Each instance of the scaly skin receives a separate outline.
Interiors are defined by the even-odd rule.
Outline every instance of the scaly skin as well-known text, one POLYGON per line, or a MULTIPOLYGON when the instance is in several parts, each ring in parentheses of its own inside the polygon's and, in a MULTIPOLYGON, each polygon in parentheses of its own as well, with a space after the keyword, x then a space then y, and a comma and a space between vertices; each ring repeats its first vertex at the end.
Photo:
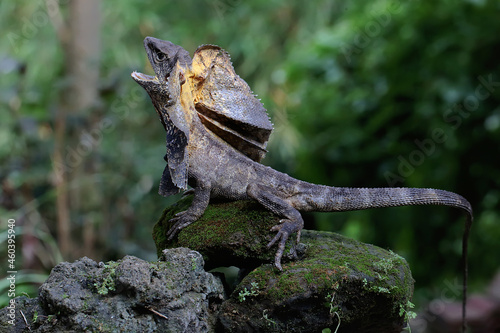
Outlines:
POLYGON ((280 223, 271 229, 277 233, 267 246, 278 245, 274 265, 282 271, 281 261, 287 239, 296 232, 298 243, 304 222, 299 211, 321 211, 325 212, 346 211, 386 207, 417 205, 441 205, 459 208, 467 214, 467 221, 463 239, 464 291, 463 317, 465 329, 465 312, 467 269, 467 240, 473 216, 471 207, 468 201, 460 195, 446 191, 434 189, 406 188, 351 188, 317 185, 298 180, 259 163, 251 159, 206 128, 198 116, 193 103, 193 93, 195 86, 201 84, 191 69, 191 60, 185 50, 169 42, 147 37, 144 42, 148 56, 157 77, 152 77, 135 72, 131 75, 149 94, 162 123, 167 131, 167 166, 164 172, 160 186, 160 195, 170 195, 186 189, 186 182, 190 185, 194 194, 192 205, 187 210, 176 215, 171 221, 173 225, 167 235, 170 240, 182 229, 199 219, 203 214, 211 198, 221 197, 233 200, 254 199, 281 218, 280 223))

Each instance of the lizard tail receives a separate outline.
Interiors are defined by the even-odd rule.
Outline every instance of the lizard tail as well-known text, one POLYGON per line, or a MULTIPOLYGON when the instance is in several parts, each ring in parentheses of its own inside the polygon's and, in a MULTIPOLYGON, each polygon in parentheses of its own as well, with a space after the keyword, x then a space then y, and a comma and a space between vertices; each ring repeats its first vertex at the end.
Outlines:
POLYGON ((468 268, 467 260, 468 246, 468 238, 473 219, 473 212, 470 203, 463 197, 455 193, 447 191, 434 189, 412 188, 357 188, 327 187, 325 186, 319 200, 315 201, 314 203, 307 200, 308 205, 316 205, 313 209, 319 211, 345 211, 387 207, 418 205, 443 205, 461 209, 467 216, 463 237, 462 250, 463 283, 462 324, 462 331, 466 333, 466 312, 467 290, 468 268))
POLYGON ((472 209, 470 203, 463 197, 455 193, 443 190, 419 188, 358 188, 336 187, 328 187, 324 186, 320 201, 316 198, 315 203, 308 202, 309 205, 314 205, 313 210, 322 211, 348 211, 375 208, 420 205, 442 205, 462 209, 467 215, 472 216, 472 209))

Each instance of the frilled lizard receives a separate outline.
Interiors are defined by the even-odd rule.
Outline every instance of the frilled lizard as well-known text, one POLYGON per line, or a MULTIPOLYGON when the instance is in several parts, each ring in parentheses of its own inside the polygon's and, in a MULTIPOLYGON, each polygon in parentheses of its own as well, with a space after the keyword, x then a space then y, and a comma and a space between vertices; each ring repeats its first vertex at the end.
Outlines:
POLYGON ((460 195, 443 190, 415 188, 351 188, 317 185, 298 180, 259 163, 265 154, 266 144, 273 128, 266 111, 245 82, 235 72, 228 54, 219 47, 212 45, 203 45, 196 50, 192 59, 186 50, 170 42, 148 37, 144 41, 146 52, 156 76, 133 72, 132 76, 148 93, 167 133, 165 158, 167 164, 160 182, 159 193, 164 196, 172 195, 191 186, 194 197, 190 207, 172 219, 173 226, 168 233, 169 239, 202 216, 211 198, 222 197, 233 200, 253 199, 283 219, 270 230, 278 232, 266 247, 278 244, 274 265, 282 271, 281 261, 287 240, 292 234, 297 233, 296 243, 300 240, 300 233, 304 223, 300 212, 315 211, 329 212, 359 210, 372 208, 417 205, 444 205, 461 209, 468 215, 463 240, 464 289, 464 312, 465 307, 467 268, 466 261, 468 236, 472 220, 472 210, 469 202, 460 195))

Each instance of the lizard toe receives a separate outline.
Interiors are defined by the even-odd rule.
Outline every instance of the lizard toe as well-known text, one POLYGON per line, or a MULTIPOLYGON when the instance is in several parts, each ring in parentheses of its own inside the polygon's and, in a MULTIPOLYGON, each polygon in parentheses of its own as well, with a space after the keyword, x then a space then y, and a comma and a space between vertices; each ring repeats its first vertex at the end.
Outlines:
POLYGON ((167 235, 168 240, 172 240, 180 231, 195 221, 196 219, 191 216, 184 211, 176 214, 175 217, 169 220, 169 224, 173 224, 173 225, 169 230, 166 235, 167 235))

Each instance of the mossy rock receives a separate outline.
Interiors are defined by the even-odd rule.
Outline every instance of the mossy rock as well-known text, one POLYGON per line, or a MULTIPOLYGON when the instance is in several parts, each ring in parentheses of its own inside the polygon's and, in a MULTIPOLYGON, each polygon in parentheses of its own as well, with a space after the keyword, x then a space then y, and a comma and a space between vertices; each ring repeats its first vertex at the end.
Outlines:
POLYGON ((218 305, 226 298, 221 280, 203 269, 203 261, 200 253, 184 248, 165 250, 159 261, 150 262, 131 256, 127 256, 115 262, 99 263, 85 257, 72 263, 62 262, 53 268, 48 279, 40 286, 38 298, 28 300, 25 296, 14 298, 15 310, 12 321, 8 322, 9 308, 0 309, 0 332, 20 333, 25 332, 43 333, 80 332, 142 332, 146 333, 167 332, 214 332, 218 305))
POLYGON ((274 237, 275 233, 270 231, 271 227, 279 223, 279 218, 254 201, 218 202, 211 203, 207 208, 204 214, 199 220, 180 231, 173 241, 168 241, 165 236, 171 226, 168 222, 176 213, 186 210, 192 202, 192 196, 182 199, 170 207, 166 208, 153 229, 153 238, 155 242, 158 256, 160 256, 163 249, 181 247, 186 247, 198 251, 203 255, 206 269, 223 266, 236 266, 242 268, 254 268, 261 264, 273 262, 277 247, 267 249, 266 245, 274 237))
POLYGON ((365 244, 334 233, 311 231, 303 231, 302 241, 306 249, 303 257, 299 260, 283 265, 283 271, 279 272, 270 265, 263 265, 250 272, 238 286, 227 301, 223 304, 218 316, 225 332, 319 332, 328 327, 333 333, 339 325, 338 332, 400 332, 406 326, 405 311, 413 293, 413 279, 407 262, 398 255, 369 244, 365 244))
POLYGON ((154 229, 153 235, 159 252, 166 248, 184 246, 200 252, 207 263, 206 269, 221 266, 235 266, 252 270, 236 288, 229 299, 223 303, 218 317, 222 332, 320 332, 325 328, 330 328, 333 333, 339 324, 338 332, 400 332, 405 325, 404 315, 413 293, 413 279, 408 265, 402 257, 392 252, 333 233, 303 230, 301 242, 296 248, 300 258, 294 261, 284 258, 282 273, 271 266, 277 248, 266 249, 266 245, 275 235, 269 228, 279 223, 279 218, 252 201, 226 202, 211 203, 201 219, 182 230, 173 242, 167 242, 164 236, 170 226, 168 222, 176 213, 188 208, 192 199, 184 198, 178 204, 166 209, 154 229))

